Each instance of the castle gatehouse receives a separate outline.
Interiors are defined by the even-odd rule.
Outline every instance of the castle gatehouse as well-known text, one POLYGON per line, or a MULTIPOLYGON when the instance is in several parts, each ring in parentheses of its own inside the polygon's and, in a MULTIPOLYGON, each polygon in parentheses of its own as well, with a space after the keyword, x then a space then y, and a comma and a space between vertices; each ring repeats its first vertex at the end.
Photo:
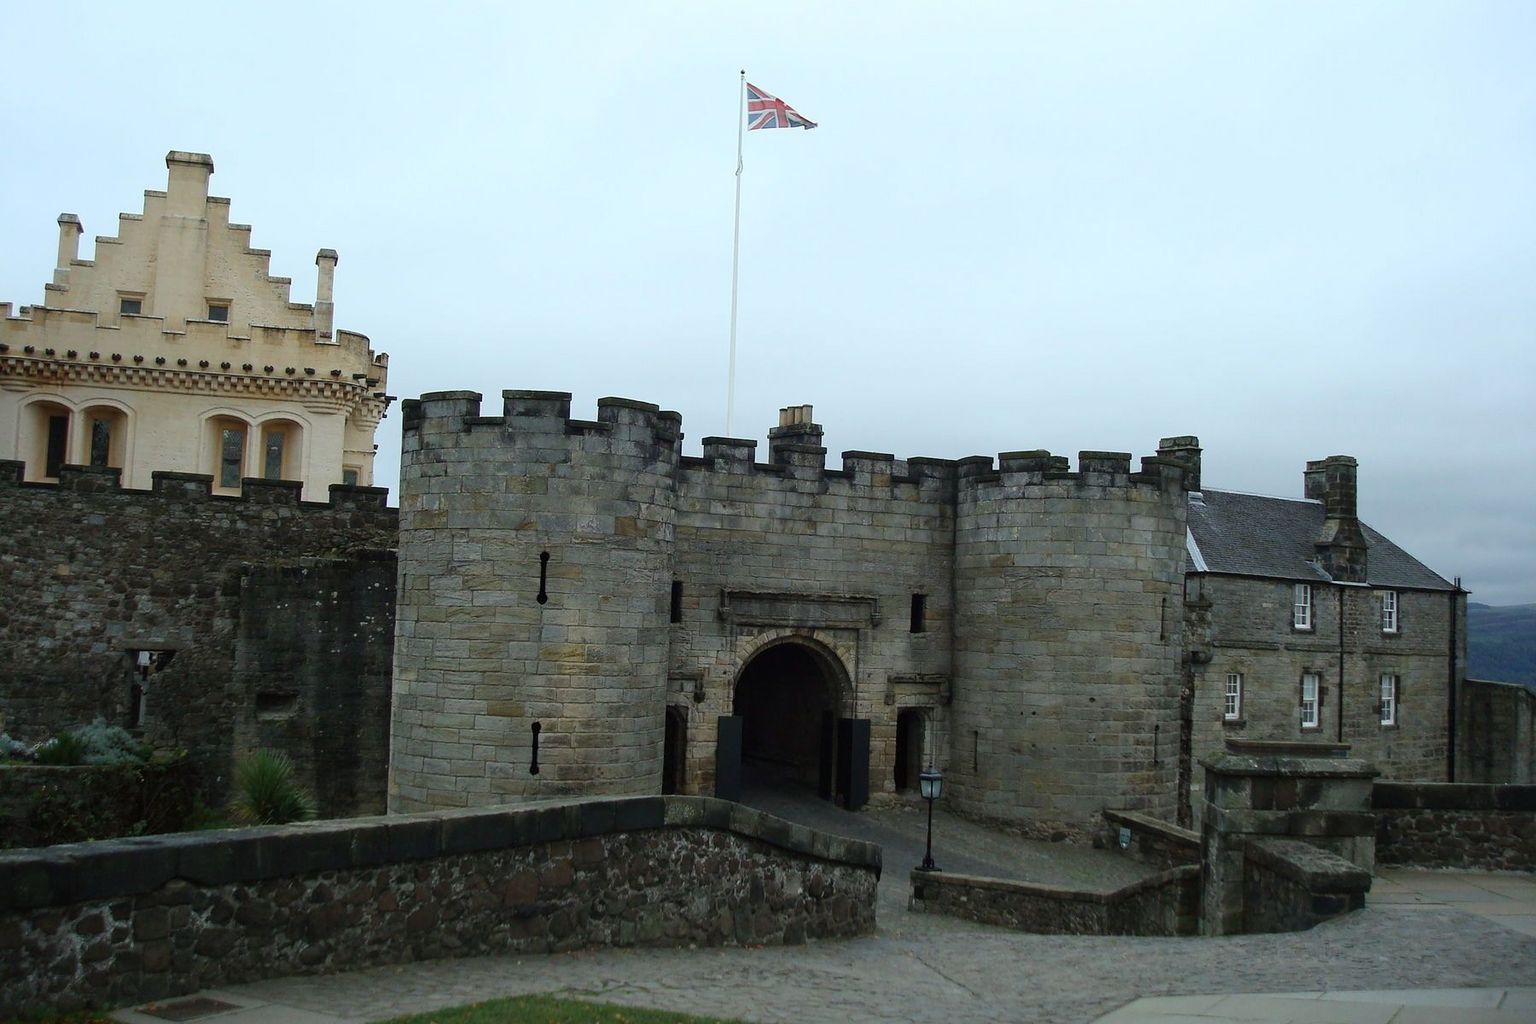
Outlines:
POLYGON ((399 583, 389 797, 395 812, 563 796, 671 792, 732 795, 745 779, 804 785, 850 806, 914 787, 920 765, 939 763, 956 806, 983 817, 1081 827, 1110 805, 1172 818, 1177 807, 1186 497, 1184 469, 1175 459, 1083 451, 1073 472, 1065 459, 1039 450, 947 461, 850 450, 832 470, 808 405, 783 409, 763 463, 752 439, 705 437, 702 457, 682 456, 681 416, 644 403, 602 398, 594 421, 572 419, 566 393, 504 391, 501 415, 483 415, 478 393, 444 391, 404 403, 399 583))

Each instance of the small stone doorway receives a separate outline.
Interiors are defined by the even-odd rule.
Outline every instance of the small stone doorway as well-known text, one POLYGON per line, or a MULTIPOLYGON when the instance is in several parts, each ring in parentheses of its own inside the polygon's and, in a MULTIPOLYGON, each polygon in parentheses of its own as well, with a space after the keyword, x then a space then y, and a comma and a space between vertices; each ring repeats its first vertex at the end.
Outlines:
POLYGON ((662 775, 662 794, 675 794, 683 792, 686 770, 687 730, 687 712, 683 707, 667 706, 665 716, 664 755, 662 775))
POLYGON ((893 768, 895 790, 899 793, 915 791, 918 787, 918 777, 924 763, 926 712, 919 708, 908 708, 900 711, 897 716, 895 754, 893 768))

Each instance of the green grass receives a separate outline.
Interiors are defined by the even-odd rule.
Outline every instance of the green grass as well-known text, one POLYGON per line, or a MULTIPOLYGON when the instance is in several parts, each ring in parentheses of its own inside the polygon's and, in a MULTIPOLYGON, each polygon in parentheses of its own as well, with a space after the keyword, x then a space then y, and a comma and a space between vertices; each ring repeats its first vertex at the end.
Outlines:
POLYGON ((494 1000, 428 1013, 395 1018, 378 1024, 743 1024, 739 1021, 707 1017, 699 1017, 657 1010, 641 1009, 538 995, 494 1000))

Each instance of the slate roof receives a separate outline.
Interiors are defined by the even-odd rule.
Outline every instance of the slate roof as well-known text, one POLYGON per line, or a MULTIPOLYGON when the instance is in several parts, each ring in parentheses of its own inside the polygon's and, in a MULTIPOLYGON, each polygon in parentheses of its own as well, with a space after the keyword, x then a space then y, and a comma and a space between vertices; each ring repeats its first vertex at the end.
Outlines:
MULTIPOLYGON (((1315 500, 1280 498, 1233 492, 1208 490, 1191 494, 1188 507, 1189 546, 1186 570, 1269 577, 1306 582, 1330 579, 1315 563, 1315 543, 1325 519, 1322 503, 1315 500)), ((1374 587, 1450 591, 1456 587, 1362 521, 1361 526, 1367 542, 1367 584, 1374 587)))

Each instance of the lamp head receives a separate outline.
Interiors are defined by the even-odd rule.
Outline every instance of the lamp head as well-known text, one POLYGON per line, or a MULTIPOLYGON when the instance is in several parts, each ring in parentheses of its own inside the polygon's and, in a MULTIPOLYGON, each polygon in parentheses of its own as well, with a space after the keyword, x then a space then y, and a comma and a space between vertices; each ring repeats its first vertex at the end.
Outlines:
POLYGON ((942 787, 942 773, 931 765, 919 773, 920 793, 925 800, 934 800, 940 796, 942 787))

